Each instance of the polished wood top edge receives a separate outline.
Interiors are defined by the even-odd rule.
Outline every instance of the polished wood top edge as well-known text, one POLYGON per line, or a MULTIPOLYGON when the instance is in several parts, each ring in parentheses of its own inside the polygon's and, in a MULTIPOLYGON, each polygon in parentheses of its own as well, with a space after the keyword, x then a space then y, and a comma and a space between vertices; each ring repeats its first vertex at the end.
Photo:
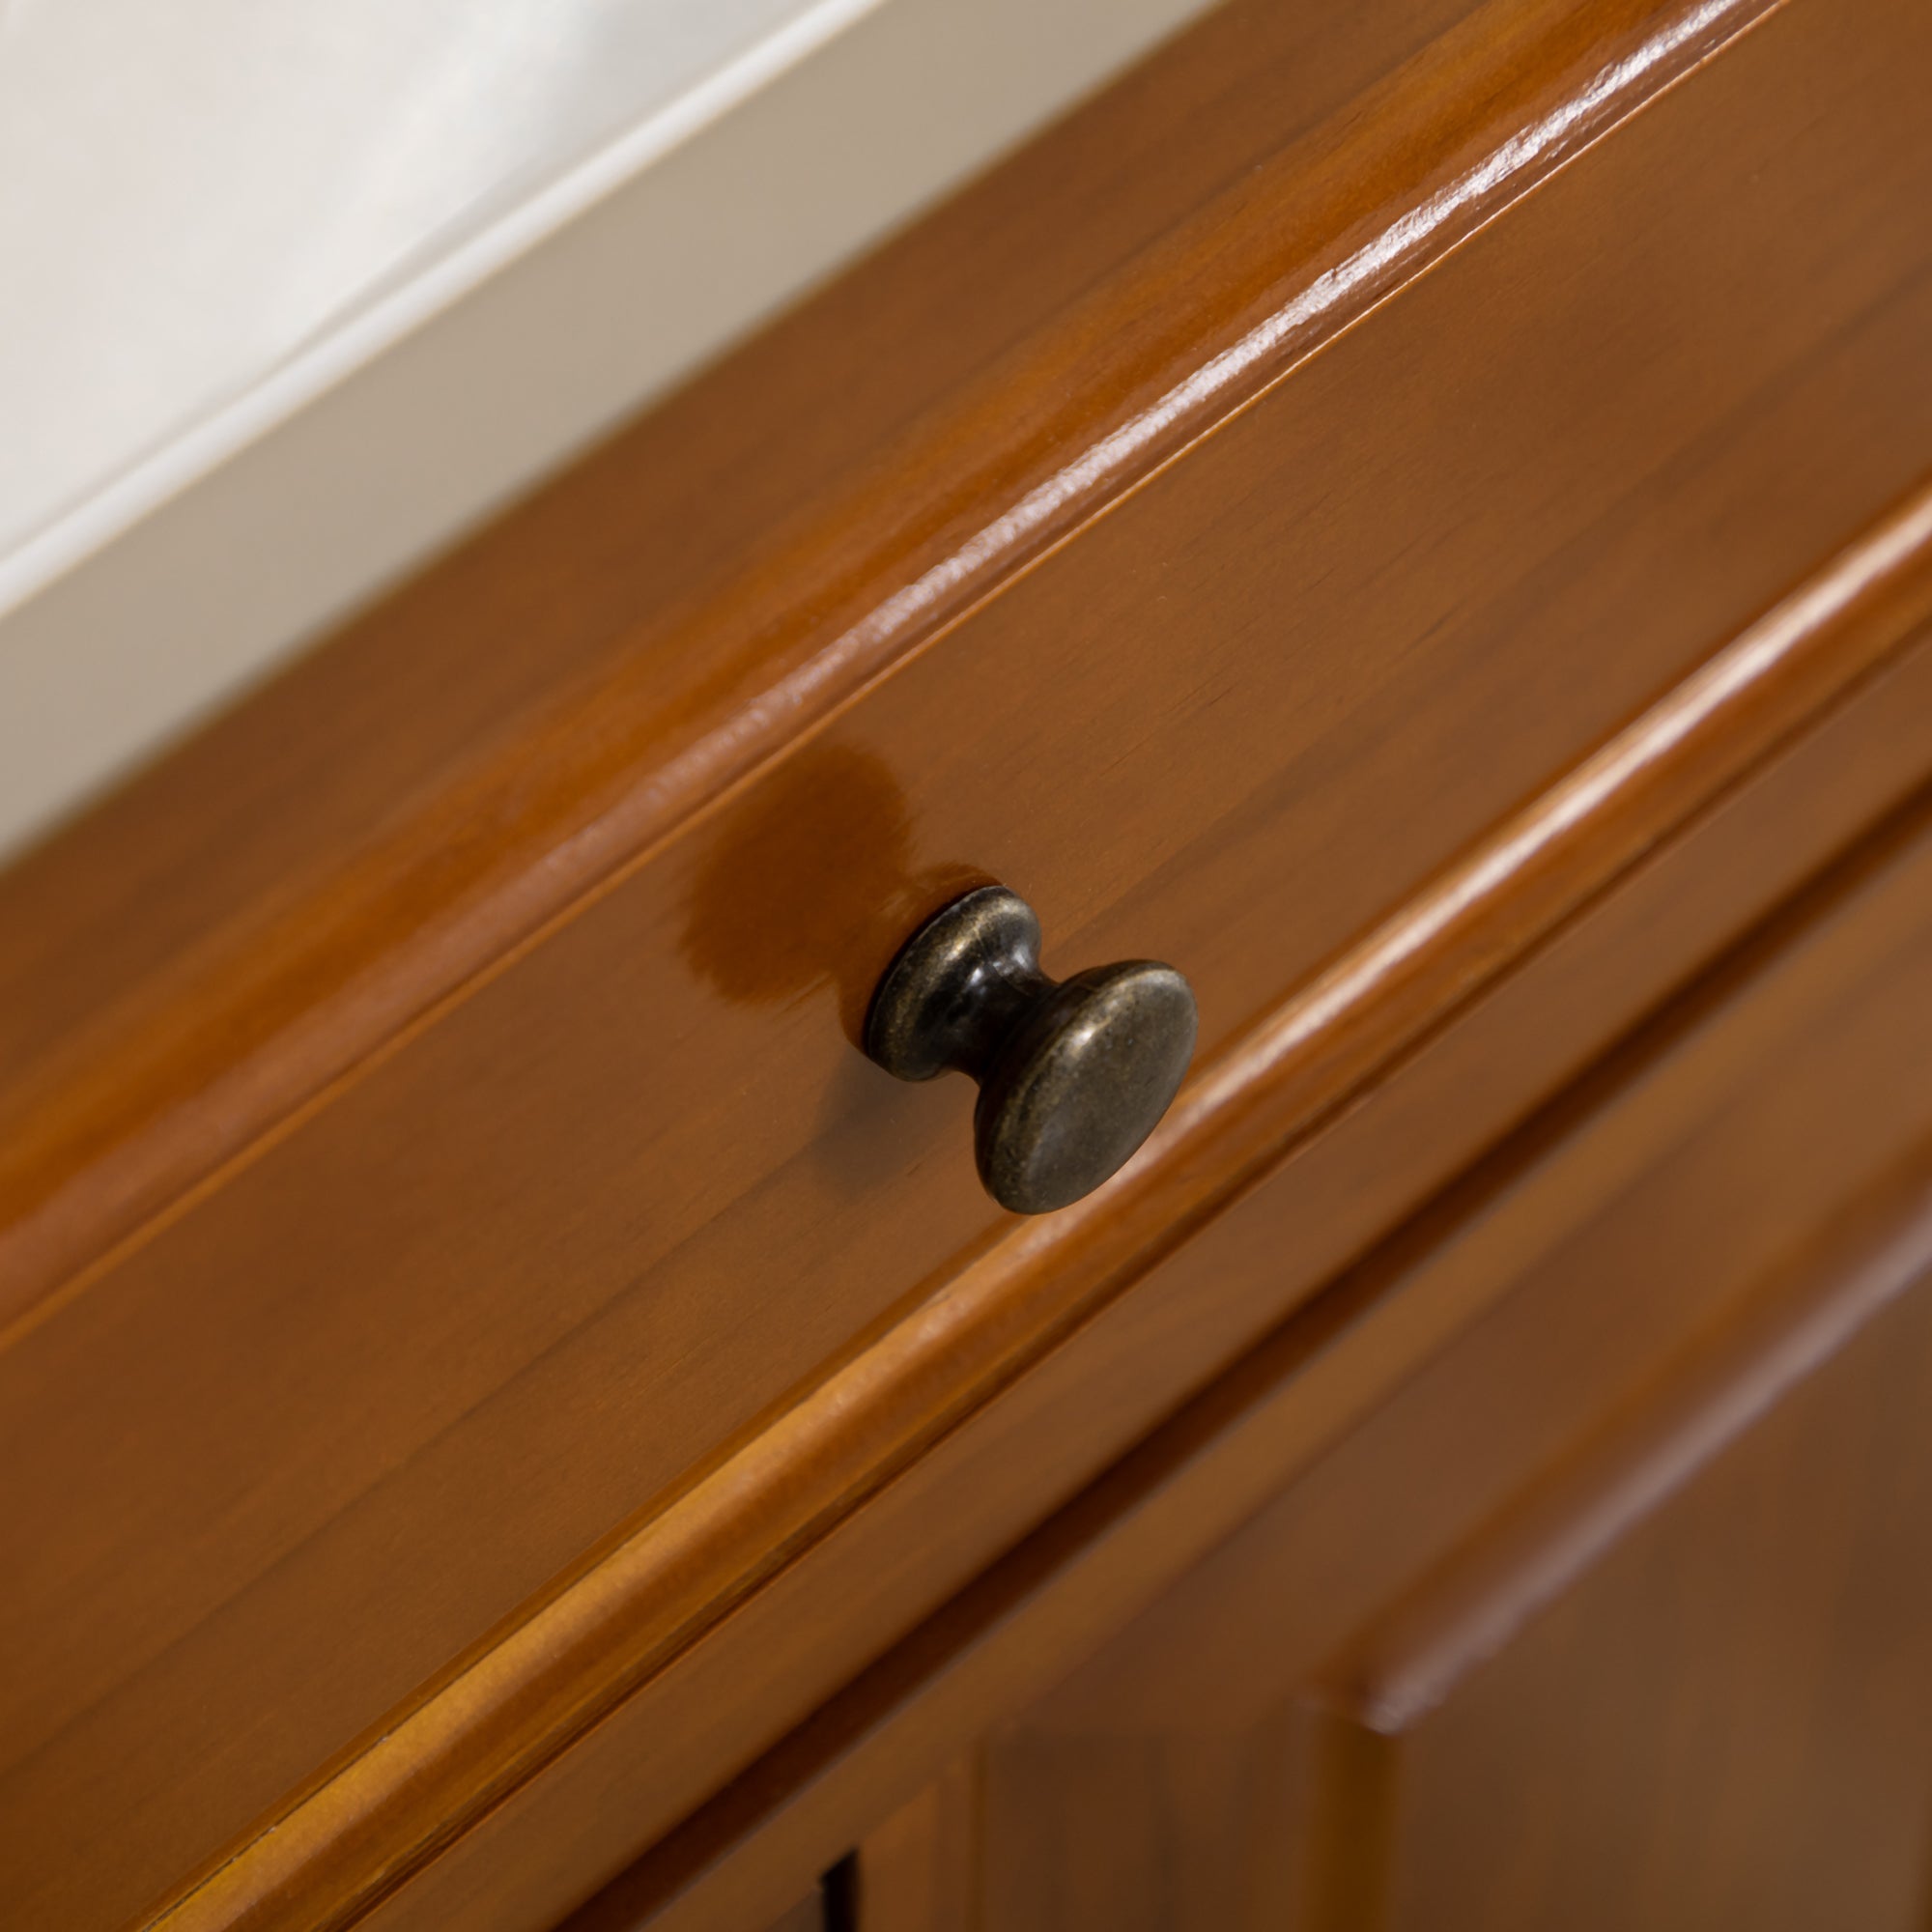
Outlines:
POLYGON ((212 939, 160 984, 0 1100, 0 1346, 113 1264, 220 1179, 659 852, 733 785, 784 753, 1088 525, 1783 1, 1605 0, 1581 11, 1542 0, 1492 0, 1326 128, 1210 204, 888 450, 857 489, 779 536, 724 594, 639 637, 620 670, 559 701, 327 877, 212 939), (666 665, 717 665, 668 707, 666 665), (232 1044, 213 1072, 197 1044, 213 1037, 232 1044), (854 557, 854 528, 886 532, 854 557))
POLYGON ((1922 1147, 1770 1285, 1743 1321, 1679 1364, 1658 1401, 1584 1447, 1552 1482, 1542 1483, 1471 1546, 1423 1579, 1325 1668, 1315 1697, 1367 1727, 1392 1736, 1410 1728, 1447 1699, 1461 1680, 1499 1652, 1629 1533, 1842 1349, 1887 1306, 1923 1282, 1932 1265, 1932 1205, 1922 1147))
POLYGON ((1021 1226, 922 1295, 793 1404, 604 1548, 142 1922, 157 1928, 347 1925, 528 1778, 792 1557, 818 1538, 1392 1069, 1407 1053, 1879 668, 1932 615, 1932 480, 1577 767, 1500 824, 1401 910, 1252 1026, 1188 1086, 1164 1127, 1118 1179, 1070 1210, 1021 1226))

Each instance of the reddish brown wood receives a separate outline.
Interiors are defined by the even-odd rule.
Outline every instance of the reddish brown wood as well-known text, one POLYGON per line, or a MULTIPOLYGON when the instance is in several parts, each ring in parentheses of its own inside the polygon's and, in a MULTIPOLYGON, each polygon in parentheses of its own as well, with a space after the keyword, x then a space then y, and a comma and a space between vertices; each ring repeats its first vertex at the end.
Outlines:
MULTIPOLYGON (((1123 1645, 1127 1682, 1108 1659, 992 1749, 984 1879, 999 1927, 1332 1932, 1406 1927, 1917 1927, 1927 1879, 1924 1818, 1932 1794, 1932 1491, 1925 1452, 1932 1349, 1932 1235, 1921 1149, 1917 1219, 1875 1253, 1796 1256, 1797 1278, 1767 1282, 1608 1414, 1572 1416, 1577 1441, 1546 1466, 1519 1469, 1520 1496, 1376 1612, 1284 1710, 1268 1609, 1294 1643, 1305 1621, 1279 1595, 1288 1577, 1318 1583, 1341 1555, 1304 1505, 1270 1512, 1291 1541, 1258 1562, 1259 1532, 1212 1563, 1214 1590, 1246 1600, 1244 1644, 1169 1614, 1123 1645)), ((1350 1451, 1416 1481, 1420 1392, 1397 1399, 1350 1451)), ((1582 1310, 1547 1304, 1515 1336, 1571 1349, 1582 1310)), ((1402 1505, 1381 1486, 1333 1492, 1363 1522, 1396 1505, 1387 1540, 1403 1538, 1402 1505)), ((1492 1400, 1522 1404, 1521 1352, 1514 1378, 1494 1380, 1492 1400)), ((1669 1242, 1668 1225, 1649 1222, 1652 1252, 1669 1242)))
MULTIPOLYGON (((1016 1796, 987 1799, 989 1821, 1031 1807, 1031 1843, 1015 1877, 990 1841, 985 1883, 1006 1925, 1071 1923, 1042 1891, 1034 1920, 1020 1911, 1027 1859, 1047 1856, 1107 1889, 1156 1883, 1141 1855, 1174 1868, 1158 1840, 1107 1836, 1112 1811, 1070 1776, 1111 1739, 1143 1739, 1141 1766, 1115 1775, 1146 1802, 1181 1778, 1262 1792, 1286 1770, 1280 1712, 1351 1637, 1604 1428, 1623 1468, 1622 1416, 1651 1413, 1653 1390, 1669 1386, 1703 1415, 1707 1338, 1719 1338, 1717 1378, 1724 1387, 1808 1332, 1818 1308, 1852 1324, 1926 1269, 1932 1113, 1918 1069, 1927 1042, 1923 983, 1932 953, 1932 829, 1920 811, 1908 849, 1878 849, 1747 949, 1211 1390, 583 1915, 572 1932, 733 1922, 826 1845, 858 1834, 899 1788, 988 1725, 1024 1718, 992 1760, 1017 1772, 1016 1796), (1159 1600, 1108 1645, 1099 1640, 1130 1604, 1159 1600), (1206 1554, 1220 1549, 1162 1597, 1185 1550, 1206 1554), (1045 1701, 1028 1704, 1090 1650, 1099 1653, 1045 1701), (1045 1807, 1055 1763, 1066 1772, 1065 1811, 1045 1807)), ((1272 1273, 1297 1230, 1293 1193, 1274 1182, 1162 1271, 1183 1293, 1211 1294, 1216 1278, 1272 1273)), ((1266 1898, 1293 1874, 1256 1849, 1247 1866, 1266 1898)), ((1543 1521, 1573 1527, 1590 1519, 1559 1498, 1543 1521)), ((1232 1833, 1240 1820, 1204 1804, 1194 1815, 1232 1833)), ((1194 1924, 1171 1890, 1160 1923, 1194 1924)))
POLYGON ((1431 1577, 1362 1634, 1315 1694, 1311 1809, 1326 1811, 1323 1842, 1303 1860, 1305 1923, 1503 1931, 1520 1927, 1842 1926, 1911 1932, 1922 1924, 1928 1878, 1925 1819, 1932 1794, 1932 1498, 1926 1437, 1932 1407, 1932 1236, 1919 1229, 1915 1292, 1895 1308, 1904 1256, 1768 1312, 1745 1335, 1725 1335, 1671 1387, 1431 1577), (1326 1771, 1339 1759, 1367 1773, 1330 1786, 1326 1771))
MULTIPOLYGON (((601 1632, 607 1617, 618 1619, 631 1645, 650 1636, 651 1625, 638 1621, 631 1554, 623 1554, 587 1592, 559 1607, 559 1613, 525 1627, 510 1648, 497 1646, 492 1667, 500 1669, 518 1648, 553 1668, 560 1631, 576 1628, 583 1634, 570 1638, 599 1674, 625 1669, 625 1651, 613 1649, 601 1632)), ((753 1474, 748 1485, 752 1495, 783 1495, 791 1507, 801 1500, 793 1473, 811 1435, 813 1410, 794 1410, 783 1428, 765 1433, 747 1448, 752 1462, 726 1465, 718 1494, 743 1492, 749 1471, 769 1467, 779 1484, 775 1490, 753 1474)), ((716 1517, 707 1489, 695 1492, 691 1510, 676 1519, 697 1530, 700 1540, 691 1550, 700 1564, 741 1561, 754 1566, 784 1533, 761 1518, 716 1517), (736 1545, 715 1541, 721 1532, 741 1540, 736 1545)), ((971 1364, 956 1330, 927 1329, 887 1338, 857 1366, 861 1386, 918 1389, 923 1385, 916 1352, 907 1366, 902 1350, 939 1343, 949 1371, 971 1364)), ((836 1484, 856 1454, 855 1479, 863 1487, 880 1464, 874 1440, 865 1434, 866 1402, 852 1409, 846 1385, 840 1382, 824 1392, 822 1412, 838 1417, 835 1457, 828 1463, 816 1458, 819 1481, 836 1484)), ((686 1598, 700 1606, 716 1601, 718 1571, 699 1568, 690 1582, 684 1581, 682 1548, 668 1519, 658 1518, 634 1548, 642 1558, 641 1588, 655 1593, 662 1579, 696 1595, 686 1598)), ((474 1772, 476 1738, 463 1737, 453 1763, 462 1776, 474 1772)), ((416 1747, 409 1729, 390 1732, 389 1746, 406 1765, 416 1747)), ((1041 1286, 1061 1286, 1067 1276, 1042 1275, 1041 1286)), ((997 1289, 1004 1277, 997 1272, 989 1278, 997 1289)), ((922 1412, 915 1426, 930 1427, 922 1412)))
MULTIPOLYGON (((793 513, 773 517, 769 481, 756 486, 765 516, 748 528, 727 514, 698 575, 672 568, 662 599, 624 583, 601 611, 588 663, 544 684, 526 669, 506 678, 507 720, 465 703, 417 790, 385 779, 343 809, 368 840, 344 854, 339 825, 314 878, 258 877, 251 896, 205 908, 203 931, 169 913, 173 957, 97 1010, 75 1013, 66 959, 29 943, 26 1003, 51 1002, 72 1031, 45 1026, 0 1126, 0 1242, 15 1306, 59 1285, 313 1100, 556 919, 575 916, 742 777, 948 629, 1044 553, 1284 374, 1775 4, 1775 0, 1601 0, 1584 12, 1548 0, 1491 0, 1299 140, 1276 141, 1229 187, 994 359, 933 396, 910 422, 892 415, 826 484, 794 480, 793 513)), ((554 528, 508 532, 510 557, 478 565, 454 589, 459 610, 507 567, 553 571, 554 528)), ((1222 41, 1220 60, 1241 71, 1249 52, 1240 34, 1222 41)), ((1384 60, 1412 44, 1413 29, 1397 23, 1382 42, 1384 60)), ((1360 63, 1357 39, 1345 31, 1333 66, 1360 63)), ((31 902, 17 913, 24 932, 42 925, 31 902)), ((524 608, 549 636, 550 610, 524 608)), ((448 618, 416 611, 412 630, 448 618)), ((205 835, 226 824, 193 813, 205 835)))
MULTIPOLYGON (((1924 496, 1931 146, 1915 89, 1932 23, 1896 0, 1826 8, 1703 10, 1498 0, 1465 22, 1392 13, 1369 41, 1341 28, 1274 153, 1245 14, 1157 71, 1246 103, 1179 201, 1138 163, 1102 257, 1182 224, 1086 293, 1049 274, 998 305, 1019 346, 979 371, 956 337, 782 475, 841 478, 774 534, 768 496, 710 530, 659 607, 611 563, 571 611, 555 687, 525 661, 412 743, 407 733, 130 945, 128 971, 80 969, 261 775, 231 733, 163 775, 126 894, 101 882, 127 805, 22 873, 16 978, 37 1042, 4 1095, 15 1321, 0 1355, 14 1591, 0 1606, 0 1844, 27 1914, 84 1928, 167 1906, 170 1925, 540 1924, 661 1834, 1219 1369, 1932 769, 1924 496), (893 1090, 846 1039, 875 971, 916 915, 983 867, 1027 891, 1070 947, 1174 956, 1203 989, 1208 1065, 1166 1139, 1097 1210, 1014 1234, 973 1188, 957 1093, 893 1090), (1273 1164, 1293 1258, 1230 1266, 1250 1221, 1215 1215, 1273 1164), (985 570, 917 609, 893 597, 986 528, 985 570), (1396 249, 1347 303, 1294 307, 1377 235, 1396 249), (1098 453, 1042 523, 998 519, 1082 451, 1098 453), (1246 362, 1214 359, 1261 320, 1293 314, 1246 362), (1515 138, 1570 103, 1570 131, 1540 151, 1515 138)), ((706 424, 743 414, 716 460, 751 464, 764 370, 830 371, 841 295, 622 449, 375 617, 330 661, 365 667, 401 634, 431 636, 409 677, 463 648, 444 626, 522 582, 539 613, 568 577, 570 509, 599 503, 609 555, 706 424)), ((863 285, 919 310, 925 242, 863 285)), ((334 743, 374 685, 318 668, 334 743)), ((1090 159, 1157 76, 1084 126, 1090 159)), ((1005 209, 1054 145, 972 207, 1005 209)))
POLYGON ((823 1907, 821 1898, 815 1888, 812 1892, 802 1898, 791 1908, 772 1922, 766 1932, 823 1932, 823 1907))
POLYGON ((1222 1932, 1272 1932, 1293 1922, 1283 1826, 1295 1798, 1280 1715, 1264 1712, 1239 1727, 1161 1735, 1045 1736, 1026 1729, 998 1739, 988 1752, 988 1826, 981 1881, 990 1902, 986 1927, 1119 1927, 1121 1932, 1171 1932, 1171 1928, 1216 1927, 1222 1932))
POLYGON ((1468 0, 1380 7, 1343 18, 1290 17, 1264 0, 1247 0, 1204 24, 812 300, 278 678, 208 733, 0 879, 0 1063, 11 1069, 82 1033, 176 957, 270 894, 337 866, 409 800, 451 780, 454 766, 526 717, 554 687, 595 672, 658 608, 696 598, 741 568, 743 552, 796 507, 845 493, 881 445, 1271 154, 1322 122, 1469 11, 1468 0))
POLYGON ((965 1754, 864 1837, 855 1851, 858 1921, 864 1932, 978 1932, 987 1921, 982 1887, 984 1827, 980 1752, 965 1754))

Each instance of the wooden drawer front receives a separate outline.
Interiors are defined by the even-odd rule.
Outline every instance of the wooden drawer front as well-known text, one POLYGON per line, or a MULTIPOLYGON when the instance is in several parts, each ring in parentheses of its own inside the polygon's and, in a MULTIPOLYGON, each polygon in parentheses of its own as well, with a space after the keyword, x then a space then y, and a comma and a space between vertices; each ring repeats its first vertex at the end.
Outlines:
MULTIPOLYGON (((366 1753, 515 1630, 538 1656, 547 1606, 850 1353, 1012 1233, 973 1182, 959 1082, 901 1090, 862 1062, 849 1038, 874 978, 914 921, 971 877, 1000 876, 1041 910, 1053 969, 1138 953, 1178 961, 1200 990, 1207 1065, 1490 828, 1665 692, 1909 489, 1931 453, 1932 127, 1921 107, 1932 17, 1908 0, 1780 11, 1039 559, 740 786, 641 851, 93 1257, 62 1246, 90 1211, 86 1171, 21 1240, 22 1312, 0 1365, 10 1477, 0 1827, 25 1916, 76 1928, 121 1923, 210 1860, 216 1877, 182 1898, 181 1926, 311 1911, 300 1861, 343 1854, 327 1907, 347 1921, 441 1841, 384 1810, 423 1787, 414 1763, 379 1796, 366 1753), (328 1820, 335 1803, 382 1815, 367 1856, 328 1820), (299 1797, 315 1834, 258 1827, 299 1797), (113 1861, 75 1855, 112 1829, 113 1861)), ((778 1543, 692 1557, 729 1568, 731 1593, 692 1582, 658 1635, 612 1608, 597 1695, 508 1708, 457 1824, 480 1817, 792 1552, 778 1543)), ((184 1133, 225 1148, 227 1091, 185 1105, 184 1133)), ((882 1484, 924 1442, 880 1441, 863 1480, 882 1484)))
MULTIPOLYGON (((1932 1584, 1924 1438, 1932 1340, 1932 800, 1926 798, 1839 866, 1271 1336, 570 1922, 570 1932, 753 1925, 852 1843, 881 1897, 978 1900, 959 1929, 1416 1925, 1816 1925, 1892 1927, 1922 1908, 1932 1780, 1932 1584)), ((1292 1273, 1312 1187, 1339 1182, 1347 1166, 1285 1171, 1149 1278, 1139 1309, 1109 1311, 1094 1384, 1115 1401, 1128 1320, 1164 1331, 1292 1273)), ((451 1871, 443 1904, 481 1896, 451 1871)))

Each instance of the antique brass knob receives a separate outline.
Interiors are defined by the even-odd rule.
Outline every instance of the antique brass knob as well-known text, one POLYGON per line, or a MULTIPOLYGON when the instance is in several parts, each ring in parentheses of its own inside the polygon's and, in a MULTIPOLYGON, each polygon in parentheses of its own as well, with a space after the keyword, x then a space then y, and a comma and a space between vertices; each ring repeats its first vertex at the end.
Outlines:
POLYGON ((980 1082, 974 1136, 979 1173, 992 1197, 1012 1212, 1040 1213, 1069 1205, 1109 1179, 1146 1140, 1179 1090, 1195 1043, 1198 1012, 1189 983, 1172 966, 1135 960, 1086 970, 1057 983, 1039 970, 1039 922, 1023 899, 1002 886, 971 891, 927 920, 906 942, 873 991, 863 1037, 867 1055, 896 1077, 917 1082, 957 1068, 980 1082))

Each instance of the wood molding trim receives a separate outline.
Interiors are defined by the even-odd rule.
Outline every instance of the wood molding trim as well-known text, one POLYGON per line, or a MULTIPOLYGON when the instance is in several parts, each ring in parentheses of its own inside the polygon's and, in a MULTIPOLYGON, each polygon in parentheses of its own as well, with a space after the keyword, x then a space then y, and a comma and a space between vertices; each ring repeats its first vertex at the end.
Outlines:
MULTIPOLYGON (((732 554, 708 590, 632 616, 614 668, 561 676, 510 732, 381 814, 386 828, 349 856, 220 907, 163 970, 23 1045, 20 1073, 0 1090, 0 1344, 86 1283, 660 852, 733 783, 777 759, 1198 442, 1782 3, 1778 0, 1488 1, 1337 117, 1285 147, 931 410, 814 506, 732 554)), ((61 942, 59 866, 30 867, 11 922, 37 936, 14 985, 26 1013, 77 971, 61 942)), ((227 808, 216 770, 201 811, 211 833, 227 808)))
POLYGON ((1257 1026, 1192 1083, 1140 1165, 1086 1204, 1016 1230, 924 1298, 666 1505, 635 1523, 513 1627, 502 1632, 145 1921, 157 1928, 348 1924, 560 1752, 748 1595, 1208 1220, 1501 975, 1889 659, 1932 612, 1932 486, 1926 487, 1463 859, 1257 1026))
POLYGON ((1924 1282, 1932 1266, 1932 1202, 1906 1178, 1891 1185, 1830 1248, 1831 1271, 1814 1253, 1747 1310, 1738 1328, 1692 1351, 1662 1401, 1593 1439, 1569 1463, 1378 1618, 1326 1668, 1316 1693, 1324 1704, 1368 1728, 1391 1736, 1411 1727, 1577 1583, 1623 1539, 1841 1350, 1890 1304, 1924 1282))
MULTIPOLYGON (((899 1781, 940 1769, 969 1740, 1044 1695, 1093 1730, 1144 1717, 1120 1708, 1140 1649, 1093 1664, 1093 1656, 1194 1562, 1208 1562, 1186 1586, 1193 1605, 1246 1603, 1234 1622, 1264 1626, 1281 1654, 1256 1655, 1248 1691, 1258 1700, 1291 1693, 1311 1673, 1359 1685, 1366 1657, 1323 1630, 1380 1615, 1383 1595, 1282 1610, 1282 1588, 1236 1601, 1219 1585, 1264 1517, 1294 1508, 1282 1486, 1321 1470, 1359 1425, 1374 1431, 1410 1384, 1385 1369, 1372 1397, 1350 1387, 1349 1362, 1375 1353, 1391 1280, 1483 1299, 1485 1314, 1510 1299, 1510 1270, 1564 1251, 1562 1233, 1614 1206, 1646 1160, 1669 1165, 1689 1091, 1721 1091, 1753 1062, 1723 1037, 1740 1023, 1738 993, 1761 974, 1785 980, 1767 1004, 1825 1009, 1851 960, 1924 953, 1930 799, 1923 793, 1593 1067, 1583 1086, 1533 1117, 1417 1217, 1358 1262, 980 1577, 568 1921, 569 1932, 688 1932, 758 1909, 772 1888, 856 1839, 881 1816, 881 1768, 899 1781), (1571 1142, 1604 1130, 1622 1157, 1569 1185, 1571 1142), (1619 1114, 1625 1104, 1650 1123, 1632 1133, 1619 1114)), ((1818 1180, 1826 1214, 1774 1273, 1694 1293, 1662 1294, 1668 1315, 1620 1349, 1593 1350, 1551 1421, 1566 1445, 1556 1467, 1601 1487, 1603 1511, 1559 1522, 1581 1541, 1554 1542, 1541 1480, 1503 1461, 1505 1492, 1486 1498, 1480 1481, 1429 1517, 1449 1577, 1465 1534, 1495 1520, 1527 1591, 1508 1610, 1530 1616, 1616 1527, 1602 1512, 1636 1515, 1925 1273, 1929 1234, 1920 1105, 1918 1150, 1845 1198, 1840 1176, 1818 1180), (1674 1400, 1654 1415, 1652 1373, 1629 1410, 1631 1357, 1661 1371, 1674 1400), (1594 1401, 1626 1425, 1600 1436, 1594 1401)), ((1449 1616, 1441 1665, 1450 1676, 1480 1652, 1483 1634, 1449 1616)), ((1445 1350, 1422 1349, 1406 1358, 1423 1375, 1484 1325, 1465 1309, 1445 1350)), ((1390 1687, 1425 1703, 1438 1654, 1412 1647, 1428 1679, 1390 1687)), ((1226 1708, 1203 1713, 1182 1692, 1162 1701, 1225 1723, 1226 1708)), ((1431 1608, 1462 1606, 1463 1594, 1431 1590, 1431 1608)), ((1501 1359, 1520 1360, 1520 1324, 1500 1345, 1501 1359)), ((1469 1595, 1497 1573, 1485 1561, 1469 1595)), ((1322 1521, 1346 1535, 1351 1515, 1322 1521)))
MULTIPOLYGON (((1218 182, 1143 206, 1130 248, 1053 284, 982 356, 954 346, 829 451, 758 475, 767 361, 569 475, 0 884, 0 1362, 18 1397, 29 1586, 8 1625, 27 1659, 7 1769, 7 1846, 62 1921, 174 1928, 543 1924, 618 1871, 1119 1459, 1932 775, 1932 477, 1907 383, 1932 300, 1923 239, 1901 212, 1932 166, 1892 36, 1921 34, 1899 0, 1839 18, 1776 0, 1392 0, 1379 62, 1269 137, 1269 87, 1240 89, 1248 147, 1218 182), (691 878, 774 923, 735 819, 790 811, 816 834, 815 752, 872 748, 898 762, 908 863, 867 903, 883 932, 940 866, 983 853, 1047 870, 1091 918, 1158 913, 1200 943, 1211 1054, 1145 1156, 1112 1189, 1050 1220, 997 1225, 962 1170, 926 1156, 904 1113, 837 1085, 858 1065, 827 1009, 877 977, 851 907, 879 886, 858 839, 825 839, 856 891, 838 904, 840 973, 740 1002, 688 952, 691 878), (391 739, 367 769, 287 790, 244 863, 215 847, 224 828, 282 797, 262 772, 286 749, 306 775, 365 724, 391 739), (1770 14, 1780 17, 1455 265, 1444 264, 1503 212, 1770 14), (688 465, 732 501, 655 578, 684 526, 654 526, 688 465), (1309 453, 1377 444, 1335 543, 1309 453), (1086 902, 1088 851, 1037 799, 1058 765, 1072 822, 1126 825, 1086 902), (1208 774, 1169 828, 1141 800, 1164 774, 1208 774), (1143 599, 1135 551, 1171 547, 1173 604, 1143 599), (478 675, 488 703, 445 687, 500 599, 478 675), (607 575, 577 597, 573 542, 603 548, 607 575), (1116 657, 1136 661, 1111 713, 1095 696, 1116 657), (1720 223, 1747 237, 1713 265, 1703 246, 1720 223), (529 629, 514 677, 494 646, 529 629)), ((837 414, 838 290, 757 350, 837 414)), ((1468 1309, 1385 1311, 1410 1365, 1468 1309)), ((1234 8, 1278 55, 1304 10, 1234 8)))

